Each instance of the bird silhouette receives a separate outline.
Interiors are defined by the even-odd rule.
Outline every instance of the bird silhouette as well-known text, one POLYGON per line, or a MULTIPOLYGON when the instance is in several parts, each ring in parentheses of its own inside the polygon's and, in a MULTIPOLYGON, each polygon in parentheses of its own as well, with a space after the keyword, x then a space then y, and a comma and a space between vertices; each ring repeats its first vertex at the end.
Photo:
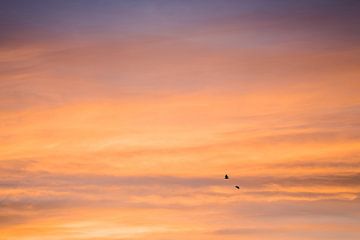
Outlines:
MULTIPOLYGON (((226 174, 225 173, 224 179, 227 180, 229 179, 229 176, 226 174)), ((238 185, 233 186, 237 189, 240 189, 240 186, 238 185)))

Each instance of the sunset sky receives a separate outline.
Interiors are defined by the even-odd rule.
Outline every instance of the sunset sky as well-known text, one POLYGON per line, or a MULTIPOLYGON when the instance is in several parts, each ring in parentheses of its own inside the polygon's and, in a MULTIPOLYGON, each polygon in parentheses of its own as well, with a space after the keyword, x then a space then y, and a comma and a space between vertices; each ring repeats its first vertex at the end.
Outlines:
POLYGON ((3 0, 0 4, 0 240, 218 240, 356 240, 360 238, 360 1, 344 0, 146 0, 33 0, 3 0), (230 180, 224 180, 224 173, 230 174, 230 180))

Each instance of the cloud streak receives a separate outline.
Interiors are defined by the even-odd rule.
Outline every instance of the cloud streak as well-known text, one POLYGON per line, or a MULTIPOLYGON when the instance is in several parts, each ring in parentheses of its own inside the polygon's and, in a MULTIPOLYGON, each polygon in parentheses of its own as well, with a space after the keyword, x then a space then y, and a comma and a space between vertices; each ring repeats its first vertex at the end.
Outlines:
POLYGON ((15 0, 1 2, 0 13, 0 224, 1 239, 13 240, 47 239, 52 240, 187 239, 191 240, 240 239, 358 239, 360 182, 359 141, 360 96, 359 91, 359 3, 355 1, 216 1, 161 1, 112 1, 30 1, 15 0), (225 173, 231 176, 229 182, 222 179, 225 173), (233 185, 241 185, 238 191, 233 185))

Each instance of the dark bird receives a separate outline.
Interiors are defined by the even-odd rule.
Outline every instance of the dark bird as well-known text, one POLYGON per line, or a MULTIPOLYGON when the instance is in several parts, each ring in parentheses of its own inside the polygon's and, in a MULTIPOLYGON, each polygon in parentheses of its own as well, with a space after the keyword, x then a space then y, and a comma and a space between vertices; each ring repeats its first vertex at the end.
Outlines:
POLYGON ((226 174, 224 178, 225 179, 229 179, 228 175, 226 174))
POLYGON ((235 188, 239 189, 241 188, 237 185, 236 184, 235 188))

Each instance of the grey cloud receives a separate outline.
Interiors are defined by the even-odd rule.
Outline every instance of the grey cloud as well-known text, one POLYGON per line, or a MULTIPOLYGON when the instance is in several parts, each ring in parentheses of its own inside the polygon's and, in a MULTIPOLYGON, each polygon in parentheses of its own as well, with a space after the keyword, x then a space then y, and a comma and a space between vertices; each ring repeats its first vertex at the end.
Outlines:
MULTIPOLYGON (((1 161, 0 170, 0 175, 3 176, 0 180, 0 186, 10 188, 14 186, 27 187, 55 187, 78 186, 160 186, 168 187, 173 186, 180 186, 193 188, 197 188, 213 186, 223 186, 229 184, 222 179, 222 172, 219 176, 203 177, 199 177, 193 176, 189 177, 169 176, 126 176, 112 175, 90 174, 65 174, 43 171, 32 171, 31 167, 38 164, 35 160, 15 160, 1 161)), ((339 171, 335 174, 298 175, 300 176, 273 176, 269 175, 255 176, 231 176, 233 180, 238 181, 240 185, 246 188, 256 188, 273 184, 284 186, 360 186, 360 174, 353 171, 343 172, 339 171)), ((334 159, 328 162, 316 161, 293 162, 276 164, 274 166, 270 165, 269 167, 306 167, 321 166, 332 166, 336 167, 340 164, 339 160, 334 159)), ((357 166, 356 156, 352 156, 355 161, 344 162, 345 165, 352 166, 357 166)))

